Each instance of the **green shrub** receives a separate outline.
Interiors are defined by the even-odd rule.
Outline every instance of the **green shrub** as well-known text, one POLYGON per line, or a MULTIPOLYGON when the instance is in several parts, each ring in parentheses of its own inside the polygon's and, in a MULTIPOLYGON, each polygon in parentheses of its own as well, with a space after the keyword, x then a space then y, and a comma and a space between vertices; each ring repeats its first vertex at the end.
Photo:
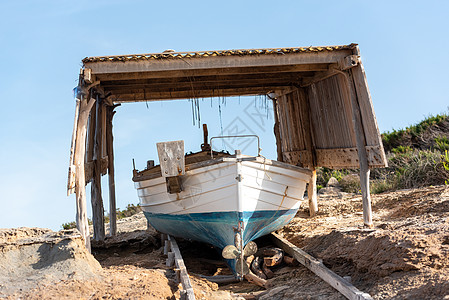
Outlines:
POLYGON ((449 139, 446 137, 442 136, 442 137, 435 138, 436 147, 439 151, 444 152, 448 150, 449 150, 449 139))
POLYGON ((126 209, 123 210, 117 209, 117 219, 120 219, 132 216, 132 215, 136 214, 142 210, 140 206, 139 205, 129 204, 128 204, 126 208, 126 209))
POLYGON ((76 222, 74 221, 66 223, 64 223, 62 224, 62 228, 65 230, 72 229, 76 228, 76 222))
POLYGON ((433 136, 429 141, 429 133, 432 133, 434 128, 437 133, 438 131, 442 132, 449 122, 449 116, 444 113, 434 116, 430 116, 419 123, 400 130, 394 130, 390 132, 386 132, 381 135, 384 148, 387 152, 390 151, 400 146, 412 146, 412 148, 429 149, 433 141, 433 136))
POLYGON ((404 153, 394 154, 390 154, 388 158, 389 163, 389 167, 385 169, 379 169, 378 173, 380 173, 378 184, 379 186, 374 189, 380 191, 419 187, 433 185, 443 184, 448 177, 449 171, 445 169, 441 153, 439 151, 423 150, 414 150, 404 153))
POLYGON ((409 152, 413 150, 412 147, 408 146, 402 146, 402 145, 392 149, 391 152, 396 154, 409 152))
POLYGON ((317 169, 317 184, 318 184, 324 187, 327 183, 331 177, 335 177, 339 183, 343 177, 349 174, 350 174, 350 170, 345 169, 335 170, 324 167, 322 167, 317 169))
MULTIPOLYGON (((445 150, 445 154, 441 156, 442 160, 443 166, 447 173, 448 172, 449 174, 449 157, 448 150, 445 150)), ((449 183, 449 176, 447 176, 447 180, 445 180, 445 184, 448 185, 449 183)))

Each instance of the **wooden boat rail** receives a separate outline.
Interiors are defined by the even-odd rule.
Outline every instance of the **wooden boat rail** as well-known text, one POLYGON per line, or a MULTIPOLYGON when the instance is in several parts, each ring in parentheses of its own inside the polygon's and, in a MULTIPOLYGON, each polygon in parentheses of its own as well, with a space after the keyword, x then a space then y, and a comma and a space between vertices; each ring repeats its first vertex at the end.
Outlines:
POLYGON ((275 233, 271 234, 273 242, 287 253, 294 257, 299 262, 310 270, 338 291, 349 300, 372 300, 373 298, 368 294, 359 290, 349 282, 333 272, 329 269, 321 262, 301 249, 275 233))
POLYGON ((196 300, 194 293, 193 288, 188 275, 180 250, 176 241, 172 236, 163 234, 160 236, 164 246, 164 254, 168 256, 166 263, 166 265, 170 267, 174 264, 177 268, 175 270, 178 278, 182 285, 183 289, 181 292, 181 300, 196 300))
MULTIPOLYGON (((348 281, 335 273, 329 269, 320 261, 293 244, 276 233, 272 233, 271 238, 274 244, 282 249, 307 268, 339 292, 348 299, 353 300, 372 300, 373 298, 367 293, 360 291, 348 281)), ((175 239, 171 235, 161 234, 162 245, 164 245, 164 254, 167 255, 166 265, 170 267, 174 265, 177 266, 175 270, 178 278, 182 285, 183 289, 181 292, 181 299, 186 300, 194 300, 195 297, 192 285, 178 245, 175 239)), ((201 277, 213 282, 222 283, 228 283, 236 281, 234 276, 208 276, 198 275, 201 277)), ((253 274, 246 279, 267 289, 269 288, 267 281, 259 278, 253 274)), ((266 290, 255 293, 235 294, 235 296, 240 296, 246 299, 254 299, 270 292, 266 290)))

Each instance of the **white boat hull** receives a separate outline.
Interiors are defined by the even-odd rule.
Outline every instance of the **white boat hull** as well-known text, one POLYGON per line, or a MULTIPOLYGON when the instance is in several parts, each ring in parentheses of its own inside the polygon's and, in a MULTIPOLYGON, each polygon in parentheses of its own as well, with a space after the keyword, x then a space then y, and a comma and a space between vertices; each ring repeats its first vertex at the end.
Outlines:
POLYGON ((135 182, 141 206, 151 225, 161 232, 185 238, 197 240, 209 243, 221 248, 234 243, 234 235, 240 223, 243 227, 241 232, 244 244, 258 237, 279 229, 289 222, 295 215, 303 198, 304 191, 311 175, 311 171, 258 157, 246 157, 242 158, 223 158, 212 161, 194 164, 190 168, 181 179, 183 190, 176 194, 168 194, 165 177, 161 177, 140 180, 135 182))

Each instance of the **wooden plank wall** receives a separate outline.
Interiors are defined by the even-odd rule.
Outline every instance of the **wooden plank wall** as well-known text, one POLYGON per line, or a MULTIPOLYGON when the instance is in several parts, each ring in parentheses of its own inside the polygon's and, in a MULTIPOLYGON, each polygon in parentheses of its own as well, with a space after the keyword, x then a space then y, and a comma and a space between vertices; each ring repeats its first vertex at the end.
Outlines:
POLYGON ((316 149, 346 148, 356 147, 355 136, 353 129, 351 104, 347 92, 344 88, 346 86, 343 75, 336 75, 311 85, 307 88, 310 105, 311 119, 313 124, 316 149))
MULTIPOLYGON (((345 76, 341 73, 304 87, 294 87, 285 92, 277 91, 276 109, 279 120, 280 141, 283 161, 293 164, 311 168, 321 166, 337 169, 342 168, 359 168, 359 162, 355 131, 354 130, 351 99, 345 76)), ((357 98, 360 105, 369 164, 370 167, 384 167, 386 163, 383 149, 368 89, 364 86, 366 79, 362 69, 353 70, 355 84, 354 88, 357 92, 357 98)))

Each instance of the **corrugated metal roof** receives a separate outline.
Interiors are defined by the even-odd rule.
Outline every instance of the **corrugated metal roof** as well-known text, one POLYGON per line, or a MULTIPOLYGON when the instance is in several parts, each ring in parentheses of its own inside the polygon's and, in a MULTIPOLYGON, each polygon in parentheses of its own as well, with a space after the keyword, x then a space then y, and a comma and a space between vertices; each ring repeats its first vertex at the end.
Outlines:
POLYGON ((210 51, 188 52, 169 52, 146 54, 120 55, 112 56, 107 56, 87 57, 82 60, 83 63, 99 62, 132 61, 159 59, 195 58, 199 57, 220 56, 235 56, 280 54, 282 55, 292 53, 299 53, 322 52, 326 51, 349 50, 355 48, 358 44, 349 44, 351 45, 329 46, 318 46, 287 48, 250 49, 226 50, 210 51))

